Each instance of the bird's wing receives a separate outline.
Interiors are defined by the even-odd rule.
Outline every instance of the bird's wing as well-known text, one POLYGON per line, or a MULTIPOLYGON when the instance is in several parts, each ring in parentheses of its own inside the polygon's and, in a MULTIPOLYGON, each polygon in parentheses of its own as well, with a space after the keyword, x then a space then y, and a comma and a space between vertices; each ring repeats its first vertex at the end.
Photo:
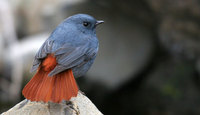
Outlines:
POLYGON ((36 53, 33 63, 32 67, 30 71, 32 72, 36 71, 39 66, 41 62, 47 55, 47 54, 51 53, 52 49, 53 41, 51 40, 46 40, 40 48, 38 52, 36 53))
POLYGON ((72 45, 65 43, 67 44, 65 44, 54 52, 54 54, 56 57, 57 62, 57 66, 49 73, 49 76, 52 76, 65 70, 76 66, 81 65, 84 63, 86 63, 88 59, 90 56, 90 52, 91 52, 90 48, 89 48, 87 43, 83 45, 77 46, 79 47, 73 46, 72 45))
POLYGON ((89 46, 89 43, 86 43, 82 45, 77 46, 79 47, 73 45, 69 43, 66 43, 60 47, 54 49, 53 47, 52 49, 53 44, 54 46, 59 45, 54 42, 55 41, 47 40, 42 46, 37 53, 33 62, 33 66, 32 67, 31 72, 36 71, 39 66, 44 58, 49 54, 54 54, 54 55, 56 58, 57 64, 55 68, 49 73, 49 76, 52 76, 65 70, 77 66, 81 65, 85 63, 91 58, 96 55, 97 51, 89 46))

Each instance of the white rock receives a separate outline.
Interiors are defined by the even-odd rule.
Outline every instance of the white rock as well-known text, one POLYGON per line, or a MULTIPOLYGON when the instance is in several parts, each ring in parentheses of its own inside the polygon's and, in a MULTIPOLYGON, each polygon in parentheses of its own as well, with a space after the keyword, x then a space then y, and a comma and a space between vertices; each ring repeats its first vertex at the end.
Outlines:
POLYGON ((79 92, 77 97, 73 97, 69 102, 63 102, 59 104, 50 102, 46 103, 40 102, 32 102, 26 99, 22 101, 6 112, 5 112, 0 115, 103 115, 89 99, 84 95, 79 92))

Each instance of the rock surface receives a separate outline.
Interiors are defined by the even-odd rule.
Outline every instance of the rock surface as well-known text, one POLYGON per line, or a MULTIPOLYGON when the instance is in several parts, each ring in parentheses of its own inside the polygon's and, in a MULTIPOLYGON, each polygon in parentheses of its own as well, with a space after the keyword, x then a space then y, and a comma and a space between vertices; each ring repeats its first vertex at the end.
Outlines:
POLYGON ((46 103, 40 102, 32 102, 26 99, 22 101, 6 112, 2 113, 2 115, 103 115, 89 99, 84 95, 79 92, 77 97, 73 97, 69 102, 63 102, 59 104, 54 103, 50 102, 46 103))

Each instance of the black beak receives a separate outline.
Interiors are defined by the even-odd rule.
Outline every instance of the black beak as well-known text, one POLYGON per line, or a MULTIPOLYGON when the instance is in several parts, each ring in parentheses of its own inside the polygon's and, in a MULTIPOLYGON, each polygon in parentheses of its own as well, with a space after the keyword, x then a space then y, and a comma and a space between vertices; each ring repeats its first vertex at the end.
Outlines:
POLYGON ((97 26, 98 25, 104 23, 104 21, 102 20, 98 20, 100 21, 97 21, 95 25, 97 26))

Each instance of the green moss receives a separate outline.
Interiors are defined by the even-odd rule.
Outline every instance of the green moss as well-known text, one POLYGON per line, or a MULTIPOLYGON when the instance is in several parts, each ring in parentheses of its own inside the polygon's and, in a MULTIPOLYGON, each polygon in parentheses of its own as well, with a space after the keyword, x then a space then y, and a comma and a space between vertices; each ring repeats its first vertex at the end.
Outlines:
POLYGON ((176 87, 172 84, 167 84, 163 86, 161 91, 164 96, 166 96, 170 97, 174 99, 178 99, 181 98, 182 92, 181 94, 181 90, 176 87))

